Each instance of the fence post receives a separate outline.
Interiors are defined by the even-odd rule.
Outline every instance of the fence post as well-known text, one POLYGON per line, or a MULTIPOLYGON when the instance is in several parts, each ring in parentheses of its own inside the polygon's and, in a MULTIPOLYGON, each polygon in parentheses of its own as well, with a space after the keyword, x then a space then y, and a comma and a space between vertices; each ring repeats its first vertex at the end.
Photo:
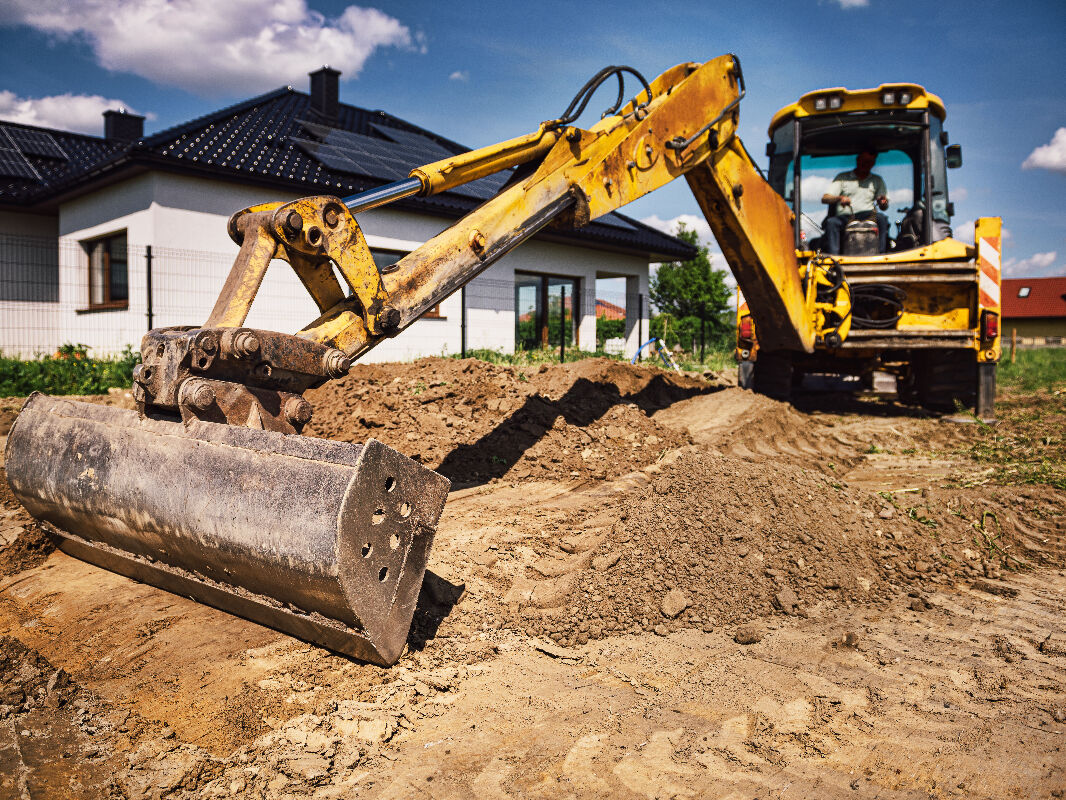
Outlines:
POLYGON ((565 284, 560 285, 561 295, 560 335, 560 364, 565 363, 565 313, 566 289, 565 284))
POLYGON ((152 285, 153 273, 153 263, 152 246, 147 244, 145 257, 147 306, 146 310, 147 326, 149 331, 153 329, 153 289, 152 285))
POLYGON ((638 335, 637 339, 638 343, 638 361, 641 360, 639 347, 644 343, 643 334, 643 313, 644 297, 643 293, 638 293, 637 314, 637 329, 638 335))
POLYGON ((466 299, 466 285, 461 287, 460 293, 461 315, 460 313, 461 336, 461 358, 466 358, 467 352, 467 322, 466 299))
POLYGON ((1011 346, 1010 361, 1012 364, 1015 363, 1016 357, 1017 337, 1017 333, 1016 328, 1012 328, 1011 335, 1011 346))

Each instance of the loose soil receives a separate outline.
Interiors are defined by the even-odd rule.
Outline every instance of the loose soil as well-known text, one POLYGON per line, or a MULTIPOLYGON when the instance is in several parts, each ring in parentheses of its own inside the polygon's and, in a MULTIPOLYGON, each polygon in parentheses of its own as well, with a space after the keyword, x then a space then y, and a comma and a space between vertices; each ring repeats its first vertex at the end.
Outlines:
MULTIPOLYGON (((39 530, 0 485, 0 797, 467 798, 576 797, 1060 797, 1066 788, 1066 491, 1058 487, 1065 396, 1045 393, 1007 397, 998 428, 951 424, 890 403, 804 397, 793 407, 734 388, 729 376, 690 376, 598 360, 526 371, 469 360, 426 359, 412 364, 359 366, 344 380, 310 393, 315 412, 308 434, 358 442, 374 437, 446 474, 453 482, 405 654, 391 670, 353 662, 269 630, 55 553, 39 530)), ((0 424, 18 408, 16 401, 0 401, 0 424)), ((130 403, 120 392, 93 402, 130 403)))

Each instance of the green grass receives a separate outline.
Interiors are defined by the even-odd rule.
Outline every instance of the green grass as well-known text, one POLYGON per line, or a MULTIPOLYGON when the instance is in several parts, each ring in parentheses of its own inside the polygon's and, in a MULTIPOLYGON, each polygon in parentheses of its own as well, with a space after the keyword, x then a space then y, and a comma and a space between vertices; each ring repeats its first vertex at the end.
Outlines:
POLYGON ((1066 388, 1066 348, 1041 348, 1037 349, 1019 349, 1016 354, 1016 363, 1010 364, 1009 354, 1005 354, 999 363, 997 370, 997 380, 1000 390, 1032 392, 1045 388, 1054 391, 1066 388))
POLYGON ((971 458, 992 468, 992 480, 1002 484, 1047 484, 1066 491, 1066 390, 1052 388, 1044 388, 1029 392, 1006 390, 998 396, 996 407, 997 425, 975 425, 975 441, 963 452, 971 458))
POLYGON ((23 397, 35 391, 58 395, 102 394, 112 387, 129 388, 132 382, 132 370, 141 357, 128 346, 121 356, 106 358, 92 358, 87 355, 88 348, 83 345, 64 345, 52 356, 24 360, 0 355, 0 397, 23 397))

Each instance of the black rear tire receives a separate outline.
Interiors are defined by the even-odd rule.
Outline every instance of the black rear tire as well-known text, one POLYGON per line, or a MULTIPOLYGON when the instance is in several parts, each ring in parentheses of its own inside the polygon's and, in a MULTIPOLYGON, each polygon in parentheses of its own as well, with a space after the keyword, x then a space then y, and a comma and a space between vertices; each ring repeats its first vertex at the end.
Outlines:
POLYGON ((974 408, 977 400, 978 376, 976 352, 968 350, 930 350, 917 352, 912 361, 913 393, 919 404, 930 410, 940 412, 953 412, 960 406, 970 409, 974 408))
POLYGON ((759 393, 778 400, 788 401, 791 397, 794 367, 791 353, 784 351, 770 352, 760 351, 754 365, 752 386, 755 392, 759 393))
POLYGON ((738 365, 738 387, 745 390, 749 390, 753 389, 754 362, 748 361, 741 361, 738 365))

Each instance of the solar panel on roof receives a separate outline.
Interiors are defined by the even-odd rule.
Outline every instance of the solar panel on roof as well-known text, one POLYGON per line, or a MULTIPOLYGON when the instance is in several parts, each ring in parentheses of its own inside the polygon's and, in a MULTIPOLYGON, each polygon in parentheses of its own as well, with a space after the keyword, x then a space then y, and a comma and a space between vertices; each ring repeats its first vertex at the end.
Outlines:
POLYGON ((52 158, 65 161, 70 159, 51 134, 44 131, 36 131, 8 126, 2 126, 4 131, 12 142, 15 148, 24 154, 32 155, 45 158, 52 158))
POLYGON ((19 177, 40 180, 40 176, 23 155, 17 150, 0 147, 0 175, 8 177, 19 177))
POLYGON ((423 135, 381 125, 372 122, 370 127, 396 142, 417 149, 438 153, 440 158, 455 154, 441 144, 423 135))

